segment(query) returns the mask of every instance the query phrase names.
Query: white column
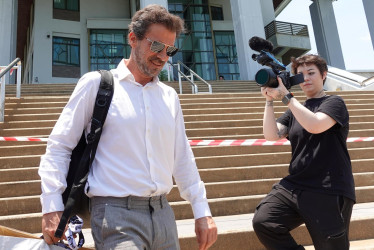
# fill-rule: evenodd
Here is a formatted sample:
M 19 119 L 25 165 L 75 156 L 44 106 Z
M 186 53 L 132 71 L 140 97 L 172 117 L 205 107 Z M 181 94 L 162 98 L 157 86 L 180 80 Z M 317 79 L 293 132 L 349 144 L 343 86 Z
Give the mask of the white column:
M 168 8 L 168 1 L 166 0 L 140 0 L 140 8 L 143 8 L 147 6 L 147 5 L 154 4 L 158 4 L 165 7 L 167 10 Z
M 0 0 L 0 66 L 6 66 L 13 61 L 16 57 L 16 45 L 17 39 L 16 41 L 17 33 L 17 5 L 18 1 L 14 0 Z M 15 77 L 15 73 L 11 77 L 11 81 L 9 78 L 9 73 L 7 73 L 4 79 L 6 83 L 14 82 Z
M 271 22 L 275 20 L 275 16 L 274 9 L 273 0 L 262 0 L 261 3 L 262 13 L 264 26 L 268 25 Z
M 250 38 L 254 36 L 265 38 L 265 35 L 263 19 L 261 4 L 261 0 L 230 0 L 231 4 L 231 9 L 232 13 L 234 30 L 240 75 L 240 80 L 254 80 L 255 74 L 262 67 L 257 62 L 253 61 L 252 54 L 258 52 L 251 50 L 248 43 Z
M 317 48 L 319 54 L 326 59 L 327 64 L 341 69 L 345 69 L 345 65 L 342 51 L 338 32 L 334 12 L 332 2 L 332 0 L 313 0 L 313 4 L 310 5 L 310 10 Z
M 369 30 L 371 38 L 373 49 L 374 47 L 374 1 L 372 0 L 363 0 L 363 3 L 366 16 Z

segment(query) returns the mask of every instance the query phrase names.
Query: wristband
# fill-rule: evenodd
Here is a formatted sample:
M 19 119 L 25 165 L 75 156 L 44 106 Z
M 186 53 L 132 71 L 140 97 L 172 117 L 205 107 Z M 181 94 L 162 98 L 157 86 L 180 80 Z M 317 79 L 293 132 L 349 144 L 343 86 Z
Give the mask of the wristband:
M 288 105 L 290 101 L 294 96 L 290 91 L 289 93 L 282 98 L 282 102 L 286 105 Z

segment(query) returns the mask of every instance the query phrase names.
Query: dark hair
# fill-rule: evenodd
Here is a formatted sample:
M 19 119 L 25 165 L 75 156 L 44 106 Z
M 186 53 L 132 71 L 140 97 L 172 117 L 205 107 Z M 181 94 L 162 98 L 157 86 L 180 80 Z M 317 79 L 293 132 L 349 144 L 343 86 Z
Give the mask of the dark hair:
M 181 33 L 185 31 L 184 25 L 184 21 L 178 16 L 169 13 L 167 9 L 159 5 L 155 4 L 151 4 L 140 10 L 136 12 L 132 18 L 131 22 L 129 25 L 129 33 L 133 31 L 137 39 L 142 40 L 147 32 L 150 25 L 155 24 L 161 24 L 165 26 L 169 30 L 176 33 L 177 38 Z
M 297 68 L 302 65 L 307 65 L 314 64 L 319 70 L 321 75 L 323 75 L 323 73 L 328 71 L 327 63 L 325 59 L 318 55 L 312 54 L 307 54 L 297 58 L 293 57 L 291 59 L 292 64 L 291 66 L 293 75 L 297 73 Z M 325 82 L 326 78 L 324 81 Z

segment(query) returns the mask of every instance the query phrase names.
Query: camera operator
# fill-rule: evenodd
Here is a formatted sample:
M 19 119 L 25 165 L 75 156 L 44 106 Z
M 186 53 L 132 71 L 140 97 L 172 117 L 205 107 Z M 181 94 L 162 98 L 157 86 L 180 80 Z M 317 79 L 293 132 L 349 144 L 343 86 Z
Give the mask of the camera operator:
M 326 95 L 323 88 L 327 73 L 327 65 L 325 60 L 317 55 L 305 55 L 298 58 L 292 58 L 292 73 L 302 73 L 305 81 L 299 85 L 306 96 L 306 100 L 302 105 L 289 91 L 278 76 L 279 86 L 275 88 L 267 87 L 261 87 L 262 94 L 266 99 L 263 124 L 263 130 L 265 138 L 273 141 L 285 138 L 290 140 L 292 151 L 292 157 L 289 167 L 289 175 L 273 186 L 272 191 L 258 204 L 253 220 L 253 227 L 262 244 L 268 249 L 304 249 L 304 247 L 297 244 L 289 232 L 304 223 L 305 223 L 316 249 L 337 249 L 342 250 L 349 249 L 349 225 L 353 206 L 355 202 L 355 191 L 351 163 L 346 144 L 349 128 L 349 115 L 345 103 L 341 97 L 334 95 Z M 281 100 L 289 108 L 277 121 L 274 113 L 273 100 Z

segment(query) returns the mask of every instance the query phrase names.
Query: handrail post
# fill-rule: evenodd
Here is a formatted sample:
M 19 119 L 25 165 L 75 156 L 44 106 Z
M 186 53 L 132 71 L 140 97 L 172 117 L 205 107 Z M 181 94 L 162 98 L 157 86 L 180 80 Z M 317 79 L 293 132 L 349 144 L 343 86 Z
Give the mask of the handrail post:
M 5 79 L 4 77 L 7 72 L 12 69 L 16 68 L 17 70 L 17 92 L 18 90 L 18 82 L 20 85 L 21 81 L 21 63 L 19 63 L 19 65 L 14 67 L 14 65 L 21 61 L 20 58 L 17 58 L 12 62 L 6 67 L 5 67 L 2 71 L 0 67 L 0 122 L 4 122 L 5 104 Z M 20 95 L 20 91 L 19 89 L 19 93 Z M 18 96 L 18 91 L 17 94 Z
M 1 83 L 0 92 L 0 122 L 4 122 L 5 103 L 5 77 L 3 76 L 1 77 L 0 78 L 0 85 Z
M 200 80 L 207 85 L 209 89 L 209 93 L 212 93 L 212 89 L 210 84 L 203 79 L 197 74 L 192 70 L 180 61 L 178 59 L 178 64 L 182 65 L 182 66 L 190 72 L 190 76 L 189 77 L 191 78 L 190 81 L 194 87 L 193 89 L 194 89 L 197 91 L 195 92 L 197 95 L 198 91 L 198 87 L 193 81 L 193 77 L 195 76 Z
M 177 63 L 178 70 L 178 74 L 179 84 L 180 94 L 182 94 L 183 93 L 182 88 L 182 81 L 180 71 L 180 65 L 181 64 Z
M 19 98 L 21 97 L 21 83 L 22 71 L 21 64 L 22 63 L 18 62 L 17 71 L 17 80 L 16 93 L 16 97 Z
M 171 74 L 170 70 L 171 72 L 171 67 L 169 63 L 167 66 L 168 71 L 167 69 L 168 75 L 168 82 L 172 81 L 171 80 Z

